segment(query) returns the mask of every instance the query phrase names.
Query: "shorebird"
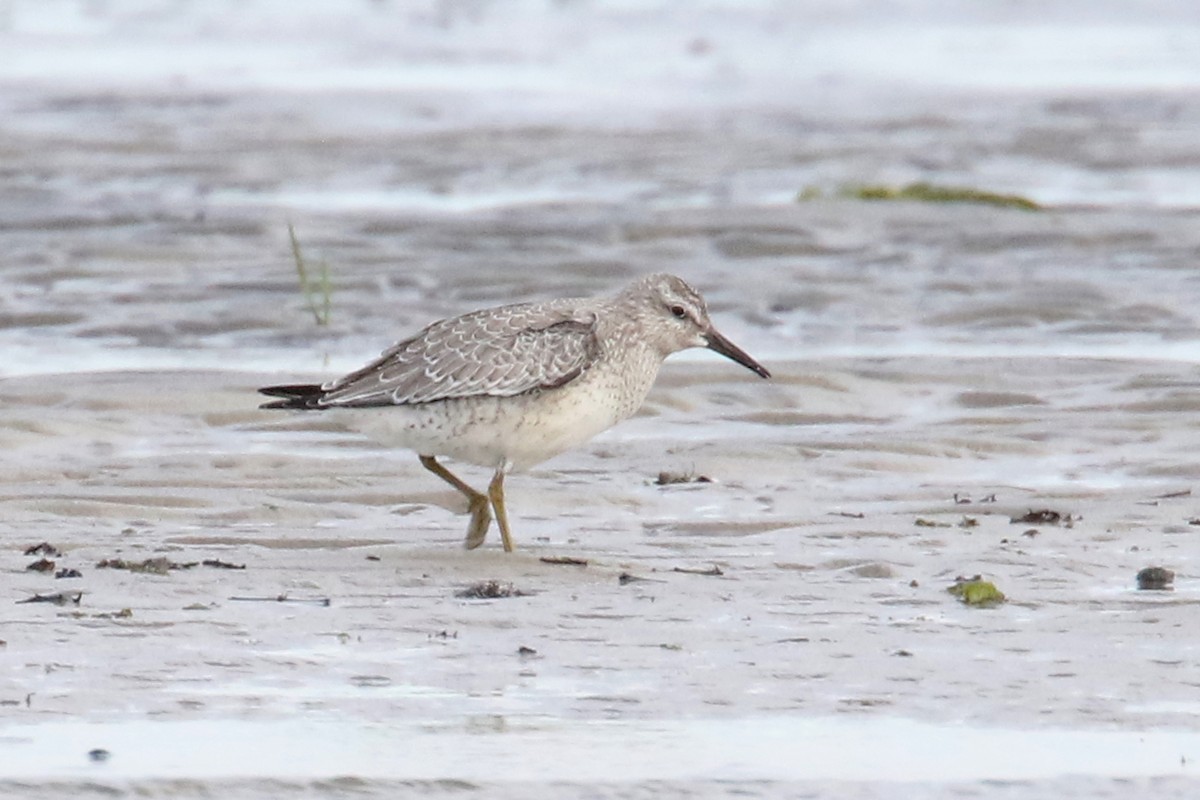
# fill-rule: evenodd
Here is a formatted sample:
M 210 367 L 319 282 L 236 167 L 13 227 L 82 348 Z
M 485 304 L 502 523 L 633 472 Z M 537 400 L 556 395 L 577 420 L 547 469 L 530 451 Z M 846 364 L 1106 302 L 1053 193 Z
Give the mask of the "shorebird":
M 513 545 L 504 497 L 504 480 L 508 471 L 525 469 L 578 446 L 634 414 L 644 401 L 665 358 L 676 352 L 697 346 L 710 349 L 769 379 L 769 371 L 714 329 L 703 297 L 679 277 L 656 273 L 639 278 L 614 295 L 506 305 L 435 322 L 384 351 L 379 358 L 356 371 L 328 383 L 271 386 L 258 389 L 262 394 L 283 399 L 263 404 L 260 408 L 323 411 L 343 416 L 348 427 L 384 442 L 416 451 L 422 465 L 466 496 L 471 517 L 464 542 L 469 550 L 482 545 L 495 514 L 505 551 L 512 552 Z M 486 494 L 472 488 L 438 461 L 441 456 L 495 469 Z

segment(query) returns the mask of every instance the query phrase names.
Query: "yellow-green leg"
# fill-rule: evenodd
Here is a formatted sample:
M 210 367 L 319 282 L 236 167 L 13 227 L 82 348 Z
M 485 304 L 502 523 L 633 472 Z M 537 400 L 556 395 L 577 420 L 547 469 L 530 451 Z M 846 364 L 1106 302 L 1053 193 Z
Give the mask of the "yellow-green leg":
M 508 552 L 513 552 L 514 548 L 510 533 L 504 497 L 503 481 L 507 468 L 507 464 L 502 464 L 497 469 L 489 485 L 488 492 L 500 531 L 504 550 Z
M 475 549 L 483 543 L 491 523 L 492 517 L 489 505 L 489 495 L 485 495 L 475 490 L 448 470 L 432 456 L 420 455 L 419 459 L 423 467 L 454 487 L 468 499 L 468 505 L 471 516 L 465 540 L 466 549 Z M 502 534 L 504 538 L 506 549 L 511 549 L 508 545 L 506 526 L 502 526 Z M 490 502 L 494 504 L 494 499 Z

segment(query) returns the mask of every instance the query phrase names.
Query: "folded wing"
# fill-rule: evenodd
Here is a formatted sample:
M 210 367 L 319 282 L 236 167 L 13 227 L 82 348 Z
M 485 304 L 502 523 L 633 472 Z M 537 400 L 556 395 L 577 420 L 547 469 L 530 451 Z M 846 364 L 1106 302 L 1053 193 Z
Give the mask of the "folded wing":
M 476 396 L 512 396 L 538 389 L 549 389 L 567 384 L 586 371 L 599 354 L 595 313 L 543 304 L 525 304 L 481 311 L 434 323 L 412 337 L 393 345 L 377 360 L 355 372 L 321 387 L 318 407 L 362 407 L 422 403 Z

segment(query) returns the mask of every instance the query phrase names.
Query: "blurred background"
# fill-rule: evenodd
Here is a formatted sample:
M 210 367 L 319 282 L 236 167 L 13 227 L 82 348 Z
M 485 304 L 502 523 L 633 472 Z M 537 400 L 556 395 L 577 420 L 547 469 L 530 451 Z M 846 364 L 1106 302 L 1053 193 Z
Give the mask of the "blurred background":
M 422 2 L 0 0 L 0 351 L 0 374 L 181 366 L 319 372 L 354 367 L 396 338 L 436 317 L 523 298 L 606 291 L 638 273 L 676 271 L 705 290 L 730 336 L 768 360 L 858 354 L 1030 354 L 1191 357 L 1196 337 L 1197 257 L 1200 253 L 1200 6 L 1175 2 L 960 3 L 938 0 L 623 2 L 619 0 L 433 0 Z M 852 195 L 859 188 L 898 189 L 917 182 L 1014 196 L 1041 205 L 1041 212 L 979 203 L 867 202 Z M 310 275 L 298 275 L 288 224 Z

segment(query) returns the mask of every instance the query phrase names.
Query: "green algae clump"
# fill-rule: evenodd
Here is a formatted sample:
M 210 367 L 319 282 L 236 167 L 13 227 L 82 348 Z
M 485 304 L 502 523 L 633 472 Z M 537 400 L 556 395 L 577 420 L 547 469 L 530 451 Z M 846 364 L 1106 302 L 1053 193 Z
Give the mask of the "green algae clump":
M 845 186 L 836 195 L 845 198 L 872 201 L 904 201 L 934 203 L 966 203 L 981 204 L 1027 211 L 1039 211 L 1043 208 L 1034 201 L 1020 195 L 1004 194 L 964 187 L 938 185 L 925 182 L 916 182 L 901 186 L 894 186 L 882 184 L 868 184 Z M 809 186 L 798 192 L 797 200 L 803 202 L 821 198 L 823 194 L 819 189 Z
M 959 577 L 952 586 L 948 587 L 947 591 L 959 598 L 960 601 L 969 606 L 984 608 L 994 607 L 1006 602 L 1007 598 L 992 582 L 983 580 L 981 576 L 977 575 L 970 579 Z

